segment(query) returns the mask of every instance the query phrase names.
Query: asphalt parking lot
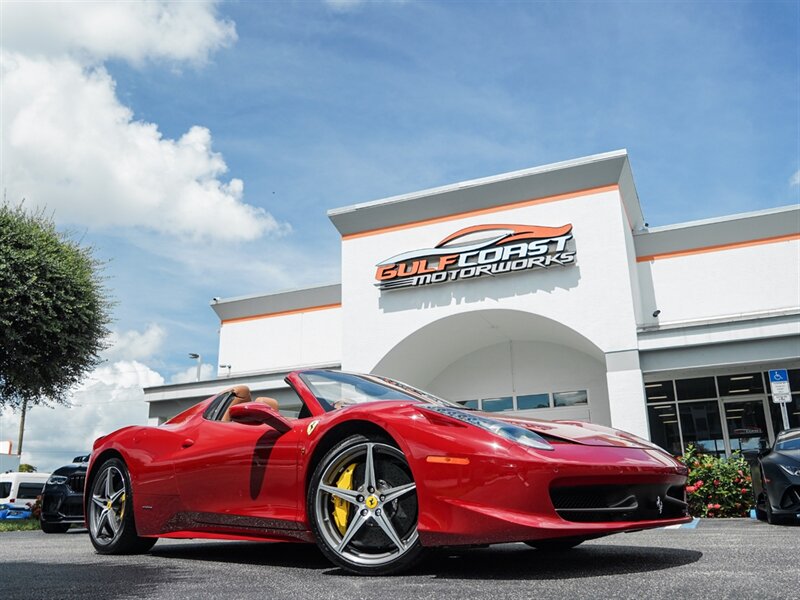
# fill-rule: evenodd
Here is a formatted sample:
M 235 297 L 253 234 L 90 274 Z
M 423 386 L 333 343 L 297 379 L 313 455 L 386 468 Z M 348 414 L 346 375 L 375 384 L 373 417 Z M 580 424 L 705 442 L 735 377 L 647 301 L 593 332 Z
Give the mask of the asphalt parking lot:
M 773 526 L 745 519 L 702 521 L 696 529 L 675 529 L 623 534 L 589 542 L 570 551 L 547 554 L 516 543 L 458 552 L 440 551 L 432 554 L 423 566 L 399 577 L 371 578 L 351 576 L 331 566 L 313 546 L 301 545 L 233 542 L 161 540 L 147 556 L 109 557 L 95 554 L 85 531 L 75 529 L 64 535 L 47 535 L 40 532 L 0 533 L 0 590 L 5 600 L 52 598 L 57 599 L 100 597 L 107 600 L 129 598 L 255 598 L 386 599 L 549 598 L 622 598 L 653 599 L 796 598 L 800 589 L 800 526 Z

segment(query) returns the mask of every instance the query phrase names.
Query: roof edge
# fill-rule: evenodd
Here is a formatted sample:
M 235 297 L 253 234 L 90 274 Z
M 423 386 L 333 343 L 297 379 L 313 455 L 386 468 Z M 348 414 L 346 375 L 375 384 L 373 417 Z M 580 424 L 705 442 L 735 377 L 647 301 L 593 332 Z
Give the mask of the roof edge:
M 601 162 L 606 160 L 629 156 L 625 148 L 584 157 L 551 163 L 545 165 L 512 171 L 485 177 L 467 180 L 412 192 L 364 202 L 328 210 L 326 215 L 333 217 L 361 210 L 392 204 L 429 196 L 515 179 L 532 176 L 539 174 Z
M 378 232 L 399 226 L 415 226 L 476 211 L 495 210 L 523 202 L 563 197 L 572 194 L 589 193 L 611 185 L 617 185 L 633 230 L 642 225 L 641 209 L 630 169 L 627 150 L 621 149 L 608 152 L 451 184 L 332 209 L 327 212 L 329 218 L 342 236 Z

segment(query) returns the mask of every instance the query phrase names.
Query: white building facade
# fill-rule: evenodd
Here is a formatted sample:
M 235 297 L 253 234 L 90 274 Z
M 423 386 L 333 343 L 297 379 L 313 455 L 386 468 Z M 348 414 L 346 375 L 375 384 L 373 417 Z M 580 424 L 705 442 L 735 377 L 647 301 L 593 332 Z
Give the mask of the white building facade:
M 620 428 L 649 438 L 677 454 L 689 442 L 721 455 L 773 439 L 783 424 L 764 375 L 770 369 L 788 369 L 794 392 L 800 392 L 800 206 L 796 206 L 655 228 L 645 224 L 626 151 L 618 151 L 329 211 L 329 216 L 342 238 L 341 283 L 283 293 L 222 300 L 211 304 L 221 320 L 218 380 L 145 389 L 154 424 L 224 387 L 240 383 L 278 398 L 288 412 L 299 402 L 282 380 L 286 373 L 299 368 L 324 367 L 387 375 L 471 407 L 551 419 L 584 420 Z M 788 407 L 791 426 L 800 426 L 800 393 Z

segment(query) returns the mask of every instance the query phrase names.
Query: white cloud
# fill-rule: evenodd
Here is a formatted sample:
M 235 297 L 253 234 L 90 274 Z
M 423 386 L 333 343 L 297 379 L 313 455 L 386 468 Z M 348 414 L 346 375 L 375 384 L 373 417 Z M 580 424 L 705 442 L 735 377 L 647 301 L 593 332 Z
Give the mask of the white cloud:
M 790 179 L 790 183 L 791 187 L 800 186 L 800 170 L 797 170 Z
M 210 52 L 236 39 L 232 24 L 217 19 L 211 3 L 170 3 L 118 2 L 114 3 L 18 3 L 4 4 L 3 47 L 0 69 L 2 80 L 2 179 L 0 183 L 9 199 L 19 200 L 54 211 L 57 221 L 94 228 L 141 227 L 163 234 L 197 239 L 248 240 L 285 229 L 270 214 L 243 201 L 244 183 L 238 178 L 224 178 L 228 168 L 222 156 L 213 150 L 210 130 L 195 125 L 177 139 L 164 138 L 156 124 L 136 120 L 132 111 L 117 99 L 114 80 L 98 61 L 116 57 L 139 63 L 146 58 L 203 62 Z
M 173 375 L 170 379 L 170 384 L 175 384 L 188 383 L 196 381 L 197 375 L 197 367 L 193 366 L 188 368 Z M 216 374 L 215 370 L 211 364 L 202 363 L 200 373 L 200 380 L 203 381 L 213 379 Z
M 75 456 L 89 452 L 95 439 L 127 425 L 145 425 L 147 420 L 147 405 L 144 400 L 143 387 L 164 384 L 163 377 L 142 363 L 135 361 L 120 361 L 96 369 L 82 385 L 75 390 L 71 397 L 72 407 L 60 406 L 53 408 L 38 406 L 32 408 L 27 412 L 22 462 L 36 465 L 41 472 L 49 472 L 68 462 Z M 19 415 L 7 410 L 0 413 L 0 440 L 11 440 L 16 448 Z
M 4 54 L 0 68 L 3 81 L 3 185 L 10 199 L 25 198 L 32 204 L 48 206 L 62 221 L 94 227 L 141 226 L 166 234 L 219 239 L 253 239 L 280 228 L 274 219 L 262 209 L 242 203 L 243 183 L 240 179 L 222 180 L 227 167 L 221 155 L 212 151 L 211 133 L 206 128 L 195 126 L 177 140 L 163 138 L 156 125 L 134 120 L 130 110 L 118 102 L 111 77 L 102 67 L 88 69 L 68 58 L 34 59 L 15 53 Z
M 237 38 L 233 22 L 218 19 L 214 2 L 162 2 L 127 0 L 123 2 L 4 2 L 2 8 L 5 25 L 3 31 L 3 44 L 6 49 L 36 57 L 70 55 L 84 62 L 105 60 L 115 58 L 138 64 L 147 59 L 162 59 L 200 63 L 206 61 L 211 53 L 234 42 Z
M 139 360 L 149 358 L 160 350 L 166 336 L 164 329 L 155 324 L 149 324 L 144 332 L 133 330 L 121 332 L 112 332 L 108 338 L 109 348 L 103 353 L 105 358 L 109 360 Z

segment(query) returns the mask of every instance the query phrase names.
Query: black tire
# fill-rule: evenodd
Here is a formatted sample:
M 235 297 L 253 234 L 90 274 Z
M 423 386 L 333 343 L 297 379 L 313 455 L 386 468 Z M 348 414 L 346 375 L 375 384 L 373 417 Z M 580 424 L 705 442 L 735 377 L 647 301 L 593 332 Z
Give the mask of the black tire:
M 61 534 L 65 533 L 69 530 L 70 526 L 69 524 L 57 523 L 50 523 L 46 522 L 40 518 L 40 525 L 41 529 L 44 533 L 51 534 Z
M 420 561 L 425 551 L 420 543 L 417 528 L 418 504 L 415 484 L 407 461 L 401 451 L 388 440 L 354 435 L 342 441 L 328 451 L 316 468 L 309 484 L 306 506 L 308 519 L 319 548 L 332 563 L 352 573 L 367 575 L 388 575 L 407 570 Z M 345 476 L 350 482 L 350 487 L 338 487 Z
M 769 498 L 765 493 L 766 520 L 769 524 L 778 525 L 785 524 L 787 520 L 783 517 L 774 514 L 772 508 Z
M 580 537 L 562 537 L 564 538 L 559 538 L 536 540 L 534 540 L 523 542 L 527 545 L 538 550 L 545 551 L 556 552 L 569 550 L 584 542 L 588 538 Z
M 86 506 L 87 524 L 91 541 L 97 552 L 101 554 L 135 554 L 147 552 L 156 542 L 158 538 L 145 538 L 137 535 L 133 512 L 133 493 L 129 474 L 124 461 L 111 457 L 98 468 L 90 486 L 86 487 L 85 502 Z
M 768 503 L 765 492 L 761 492 L 756 500 L 755 513 L 757 520 L 762 521 L 768 521 L 768 516 L 766 510 L 762 506 Z

